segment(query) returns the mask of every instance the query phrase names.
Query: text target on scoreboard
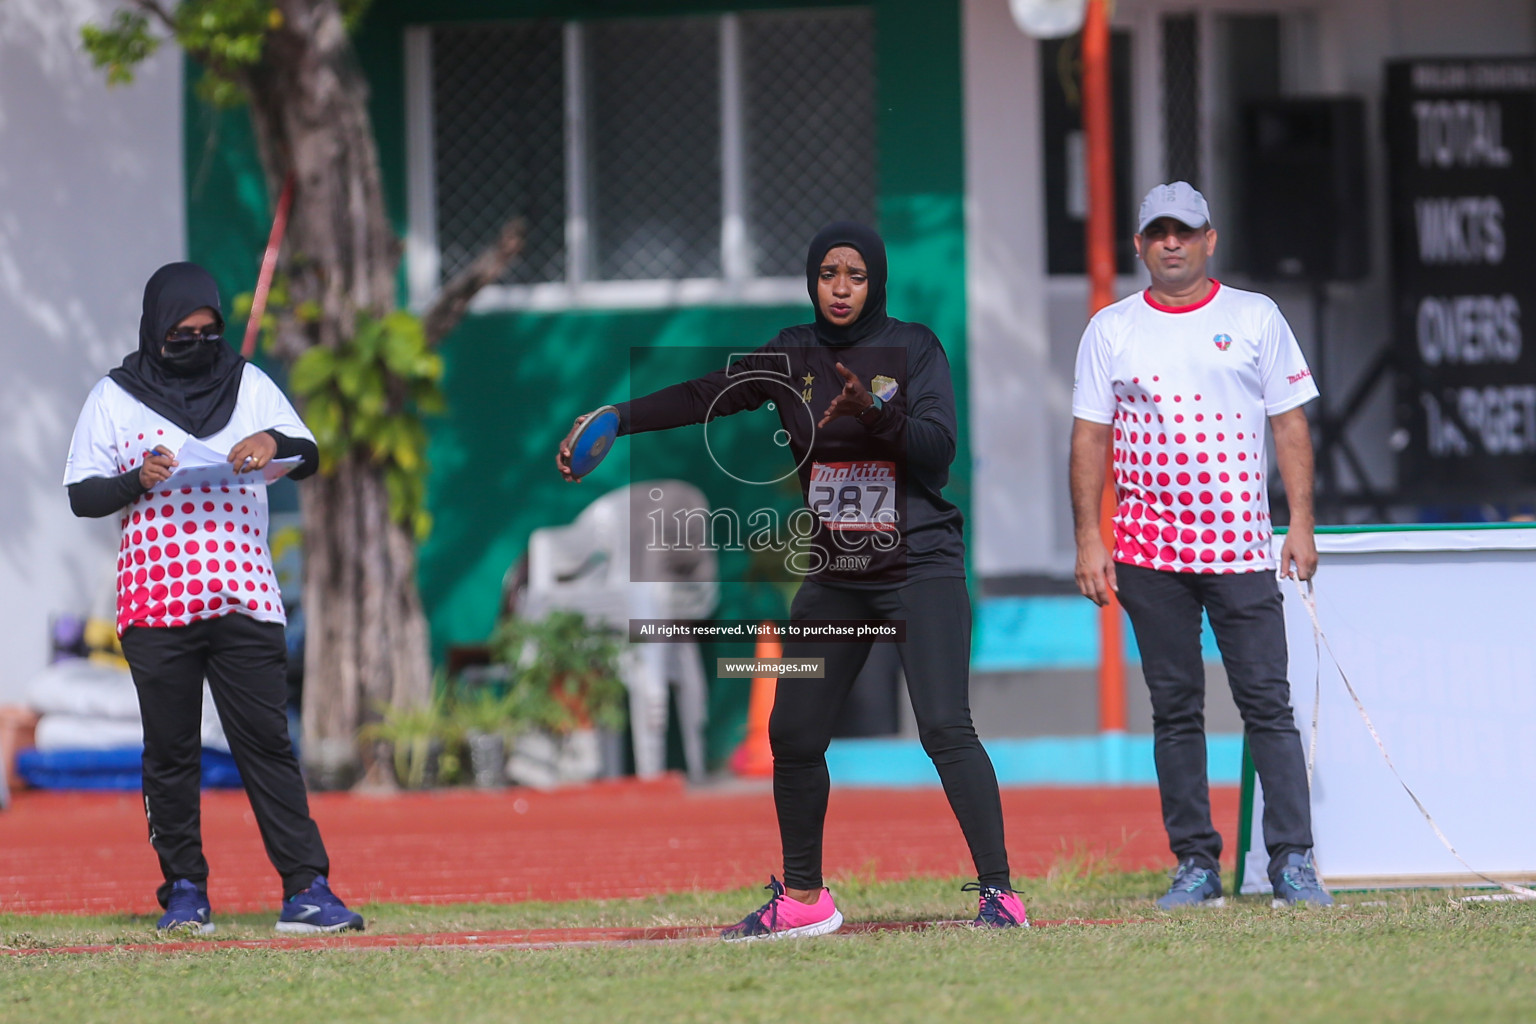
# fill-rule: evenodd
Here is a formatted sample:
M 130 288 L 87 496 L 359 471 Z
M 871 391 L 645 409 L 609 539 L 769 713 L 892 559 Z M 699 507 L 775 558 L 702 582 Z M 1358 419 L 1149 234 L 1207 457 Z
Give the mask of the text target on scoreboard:
M 1386 123 L 1392 180 L 1391 209 L 1395 303 L 1393 328 L 1398 354 L 1397 415 L 1402 441 L 1398 477 L 1411 487 L 1442 495 L 1488 498 L 1529 487 L 1536 474 L 1536 354 L 1524 347 L 1524 314 L 1536 306 L 1536 155 L 1536 59 L 1429 59 L 1392 62 L 1387 65 Z

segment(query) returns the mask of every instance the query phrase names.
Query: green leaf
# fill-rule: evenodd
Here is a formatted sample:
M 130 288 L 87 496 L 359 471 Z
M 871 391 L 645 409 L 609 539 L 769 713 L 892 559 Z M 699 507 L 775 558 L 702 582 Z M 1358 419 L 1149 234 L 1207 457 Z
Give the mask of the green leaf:
M 447 408 L 446 401 L 442 393 L 434 387 L 429 391 L 414 398 L 417 409 L 420 414 L 428 416 L 439 416 L 445 413 Z
M 382 350 L 383 361 L 386 368 L 394 375 L 404 380 L 410 380 L 415 374 L 422 356 L 420 339 L 409 333 L 397 331 L 391 331 L 386 334 Z
M 409 508 L 408 493 L 408 482 L 405 474 L 397 468 L 391 467 L 385 470 L 385 482 L 391 520 L 398 522 L 405 518 Z
M 136 68 L 157 51 L 161 41 L 149 33 L 147 17 L 141 13 L 120 9 L 115 11 L 106 29 L 89 23 L 81 28 L 82 45 L 96 66 L 106 70 L 108 84 L 114 86 L 132 83 Z
M 359 437 L 367 443 L 375 462 L 383 463 L 390 459 L 396 442 L 397 422 L 392 419 L 382 419 L 376 422 L 370 421 L 365 429 L 359 429 Z
M 421 458 L 417 448 L 410 440 L 397 440 L 393 447 L 389 450 L 389 454 L 395 464 L 405 471 L 414 473 L 421 468 Z
M 386 315 L 382 322 L 389 334 L 407 338 L 418 349 L 423 349 L 427 346 L 424 330 L 420 317 L 411 311 L 404 309 L 398 309 Z
M 234 109 L 244 105 L 247 99 L 245 88 L 235 80 L 224 77 L 213 71 L 206 68 L 194 87 L 194 91 L 198 98 L 211 107 L 222 110 Z
M 343 435 L 344 417 L 341 405 L 331 393 L 323 391 L 311 396 L 305 405 L 304 417 L 311 430 L 315 434 L 318 446 L 323 454 L 327 452 L 338 454 L 344 449 L 346 442 Z
M 370 363 L 378 359 L 380 350 L 386 334 L 383 323 L 364 314 L 359 314 L 355 333 L 350 346 L 359 362 Z
M 354 401 L 364 392 L 366 384 L 365 380 L 366 364 L 353 358 L 337 361 L 335 369 L 335 379 L 337 387 L 343 396 Z
M 322 346 L 315 346 L 306 351 L 296 360 L 291 369 L 289 379 L 289 385 L 296 393 L 306 396 L 313 395 L 330 386 L 338 370 L 335 353 L 332 349 Z

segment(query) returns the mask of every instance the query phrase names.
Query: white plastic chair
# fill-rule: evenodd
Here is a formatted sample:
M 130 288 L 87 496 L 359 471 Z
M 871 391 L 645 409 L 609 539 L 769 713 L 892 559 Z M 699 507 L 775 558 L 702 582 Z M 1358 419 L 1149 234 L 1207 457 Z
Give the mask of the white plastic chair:
M 630 619 L 697 618 L 708 616 L 718 602 L 717 561 L 714 550 L 658 547 L 651 542 L 652 522 L 639 507 L 669 515 L 676 509 L 708 509 L 707 501 L 698 489 L 682 481 L 652 481 L 618 489 L 595 500 L 568 526 L 534 530 L 529 540 L 527 592 L 518 605 L 518 615 L 538 619 L 554 609 L 580 611 L 589 621 L 607 624 L 627 633 Z M 707 685 L 697 643 L 626 643 L 619 670 L 629 693 L 636 775 L 645 779 L 664 772 L 669 688 L 676 692 L 687 773 L 692 781 L 704 776 L 704 727 L 707 717 Z M 632 581 L 631 552 L 635 555 L 634 569 L 645 581 Z M 659 504 L 648 496 L 659 489 L 665 497 Z

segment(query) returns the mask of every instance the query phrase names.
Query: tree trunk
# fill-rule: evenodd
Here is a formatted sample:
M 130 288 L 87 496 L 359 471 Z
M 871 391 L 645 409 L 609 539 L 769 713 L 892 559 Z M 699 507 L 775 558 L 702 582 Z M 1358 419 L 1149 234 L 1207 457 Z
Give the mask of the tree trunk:
M 376 717 L 379 706 L 423 704 L 430 692 L 426 623 L 415 585 L 415 545 L 407 531 L 389 519 L 387 493 L 378 470 L 350 455 L 339 461 L 334 472 L 304 484 L 303 513 L 306 553 L 304 601 L 307 615 L 304 738 L 305 760 L 317 784 L 345 785 L 358 763 L 357 728 L 364 721 Z M 384 762 L 371 748 L 363 752 L 362 766 L 371 784 L 388 785 L 391 777 Z
M 296 178 L 294 207 L 282 263 L 293 307 L 277 312 L 276 354 L 288 363 L 312 345 L 337 346 L 353 335 L 359 312 L 380 318 L 396 307 L 396 278 L 400 249 L 386 216 L 378 156 L 367 108 L 367 91 L 335 0 L 276 0 L 283 24 L 268 35 L 262 61 L 248 76 L 250 108 L 268 185 L 274 195 L 289 172 Z M 406 529 L 390 521 L 383 469 L 353 452 L 325 452 L 334 469 L 301 485 L 306 562 L 303 600 L 307 625 L 303 730 L 305 760 L 315 782 L 323 786 L 347 785 L 360 767 L 375 782 L 389 779 L 388 770 L 373 771 L 376 751 L 358 749 L 357 730 L 385 704 L 408 705 L 426 701 L 431 691 L 425 619 L 415 582 L 415 543 Z M 319 315 L 300 319 L 292 311 L 306 304 Z

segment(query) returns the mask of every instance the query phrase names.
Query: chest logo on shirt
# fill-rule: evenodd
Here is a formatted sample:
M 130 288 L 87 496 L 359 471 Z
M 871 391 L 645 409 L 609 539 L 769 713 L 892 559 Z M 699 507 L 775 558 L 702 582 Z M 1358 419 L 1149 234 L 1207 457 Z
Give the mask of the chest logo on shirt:
M 871 380 L 870 391 L 884 402 L 890 401 L 898 391 L 898 384 L 893 378 L 882 375 L 877 375 Z
M 1213 341 L 1218 350 L 1224 352 L 1228 350 L 1232 343 L 1232 339 L 1230 335 L 1223 333 L 1219 333 L 1214 336 Z
M 801 393 L 802 401 L 807 404 L 810 403 L 812 395 L 812 387 L 814 380 L 814 375 L 808 372 L 802 377 L 802 382 L 804 386 Z

